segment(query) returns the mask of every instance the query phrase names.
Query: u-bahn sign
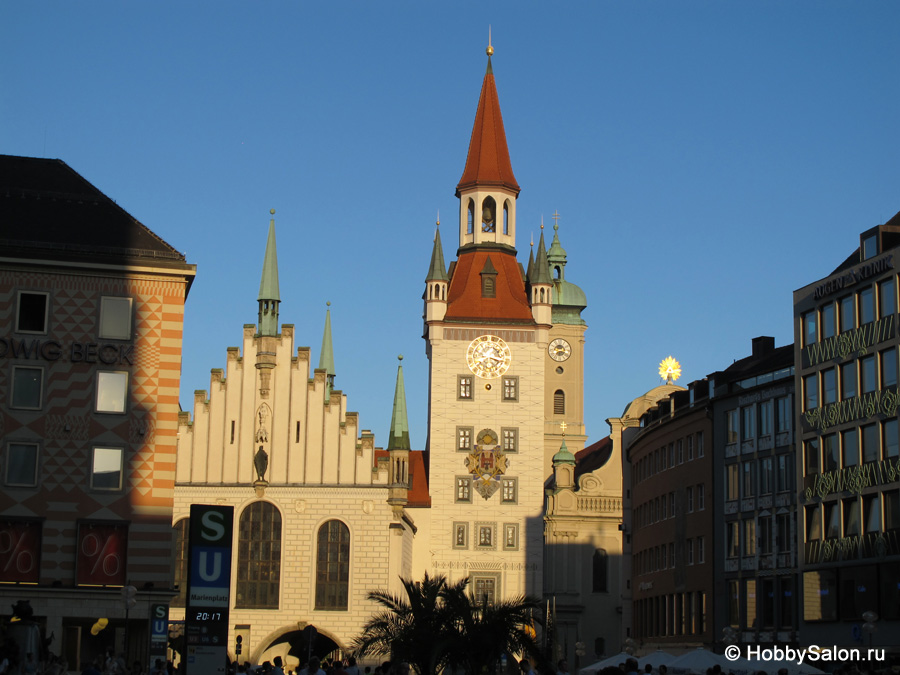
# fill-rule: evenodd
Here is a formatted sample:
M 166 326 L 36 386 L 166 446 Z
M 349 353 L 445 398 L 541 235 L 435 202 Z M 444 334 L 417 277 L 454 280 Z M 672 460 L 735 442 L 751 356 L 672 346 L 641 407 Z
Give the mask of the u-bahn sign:
M 186 652 L 185 657 L 188 675 L 203 675 L 224 674 L 226 670 L 230 596 L 233 525 L 233 507 L 192 504 L 190 512 L 189 541 L 189 570 L 185 622 Z

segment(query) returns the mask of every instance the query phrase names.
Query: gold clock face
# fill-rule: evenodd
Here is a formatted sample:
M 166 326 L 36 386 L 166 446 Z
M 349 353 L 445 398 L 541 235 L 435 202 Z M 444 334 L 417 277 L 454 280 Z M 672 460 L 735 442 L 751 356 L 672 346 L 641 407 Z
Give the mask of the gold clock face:
M 571 345 L 564 339 L 558 338 L 549 343 L 548 350 L 550 356 L 553 360 L 561 362 L 567 360 L 571 355 Z
M 497 378 L 507 371 L 511 362 L 511 353 L 507 344 L 497 336 L 485 335 L 474 339 L 468 347 L 466 357 L 469 368 L 476 376 L 486 379 Z

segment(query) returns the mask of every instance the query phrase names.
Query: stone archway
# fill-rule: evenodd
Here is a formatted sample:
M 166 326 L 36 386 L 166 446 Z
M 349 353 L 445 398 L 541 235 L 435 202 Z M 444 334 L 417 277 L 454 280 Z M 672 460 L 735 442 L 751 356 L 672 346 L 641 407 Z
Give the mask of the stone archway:
M 310 653 L 321 659 L 337 650 L 346 651 L 346 646 L 342 645 L 334 635 L 328 631 L 313 625 L 302 622 L 294 625 L 282 627 L 274 631 L 261 640 L 253 651 L 251 663 L 260 664 L 267 660 L 272 662 L 276 655 L 282 656 L 286 666 L 298 669 L 297 664 L 305 664 Z

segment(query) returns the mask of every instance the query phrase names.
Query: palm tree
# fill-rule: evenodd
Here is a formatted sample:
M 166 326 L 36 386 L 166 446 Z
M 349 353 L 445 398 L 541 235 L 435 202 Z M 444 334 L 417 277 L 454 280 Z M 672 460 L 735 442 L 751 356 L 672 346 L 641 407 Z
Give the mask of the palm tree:
M 353 652 L 359 656 L 366 654 L 384 656 L 409 662 L 420 675 L 432 675 L 448 661 L 450 647 L 454 642 L 453 635 L 454 623 L 449 615 L 445 597 L 448 592 L 458 593 L 457 587 L 464 587 L 468 579 L 450 585 L 442 574 L 432 577 L 426 573 L 422 582 L 401 578 L 405 593 L 404 597 L 380 590 L 370 592 L 367 597 L 385 609 L 371 618 L 365 625 L 362 632 L 351 644 Z
M 489 602 L 487 596 L 476 598 L 465 589 L 469 580 L 465 578 L 464 582 L 446 590 L 444 594 L 445 600 L 456 627 L 450 662 L 452 666 L 464 669 L 468 675 L 480 675 L 491 670 L 504 654 L 523 654 L 542 662 L 534 625 L 540 622 L 539 600 L 528 596 L 520 596 L 507 600 Z

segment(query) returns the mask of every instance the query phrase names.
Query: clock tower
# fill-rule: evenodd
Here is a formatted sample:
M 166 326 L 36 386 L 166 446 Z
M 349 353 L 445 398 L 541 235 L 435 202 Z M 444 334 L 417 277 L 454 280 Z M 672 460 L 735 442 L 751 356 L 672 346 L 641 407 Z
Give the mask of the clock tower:
M 528 277 L 516 256 L 516 205 L 520 189 L 512 170 L 491 61 L 492 48 L 488 46 L 488 60 L 463 173 L 455 192 L 460 201 L 457 256 L 446 269 L 439 228 L 436 234 L 424 295 L 426 352 L 430 363 L 428 452 L 431 511 L 422 571 L 446 575 L 450 581 L 470 576 L 474 593 L 496 599 L 524 594 L 542 597 L 543 585 L 545 481 L 551 476 L 550 460 L 559 447 L 546 451 L 558 433 L 553 424 L 576 421 L 548 408 L 548 379 L 558 366 L 581 368 L 582 331 L 554 330 L 554 278 L 542 234 L 535 262 Z

